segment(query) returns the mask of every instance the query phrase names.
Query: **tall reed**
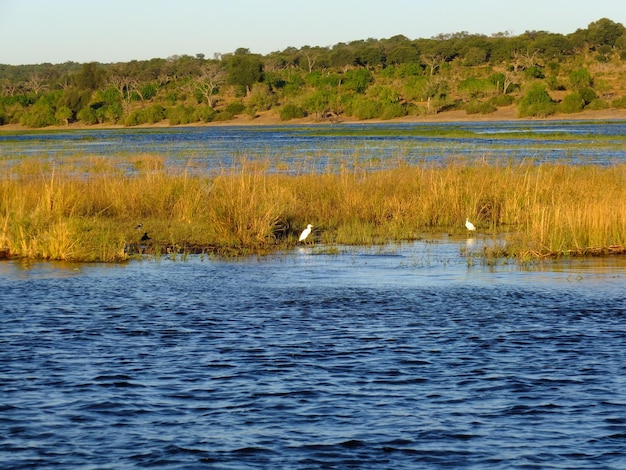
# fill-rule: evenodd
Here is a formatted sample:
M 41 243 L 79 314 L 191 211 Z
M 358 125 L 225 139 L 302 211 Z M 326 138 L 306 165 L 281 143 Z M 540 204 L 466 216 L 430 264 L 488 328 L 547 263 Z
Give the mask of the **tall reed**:
M 5 166 L 0 179 L 0 251 L 19 257 L 98 261 L 121 261 L 129 256 L 128 247 L 137 243 L 146 230 L 154 245 L 180 248 L 194 246 L 225 254 L 260 252 L 295 245 L 299 231 L 311 222 L 314 226 L 314 239 L 329 243 L 366 244 L 418 238 L 429 232 L 463 232 L 465 217 L 469 217 L 483 234 L 505 234 L 507 254 L 518 257 L 598 253 L 618 250 L 626 245 L 626 165 L 588 166 L 504 162 L 491 163 L 452 159 L 442 164 L 411 166 L 398 163 L 397 167 L 375 171 L 356 168 L 290 175 L 273 172 L 268 162 L 246 161 L 218 172 L 199 172 L 197 168 L 169 168 L 160 156 L 142 155 L 131 160 L 132 174 L 107 160 L 92 159 L 89 166 L 73 163 L 55 166 L 44 160 L 28 159 L 16 165 Z M 137 223 L 143 223 L 142 231 L 134 230 Z

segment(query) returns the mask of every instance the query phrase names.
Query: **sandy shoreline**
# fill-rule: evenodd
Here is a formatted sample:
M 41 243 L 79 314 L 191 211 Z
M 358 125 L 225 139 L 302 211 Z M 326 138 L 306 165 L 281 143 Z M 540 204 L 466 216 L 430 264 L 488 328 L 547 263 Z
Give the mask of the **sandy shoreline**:
M 626 120 L 626 109 L 611 109 L 595 111 L 584 111 L 580 113 L 568 114 L 559 113 L 545 118 L 517 118 L 515 106 L 509 106 L 488 114 L 467 114 L 464 110 L 454 111 L 448 111 L 433 115 L 409 116 L 388 120 L 362 120 L 347 118 L 340 118 L 338 123 L 352 124 L 401 123 L 477 122 L 520 121 L 569 121 L 574 120 L 587 121 Z M 253 118 L 243 115 L 238 116 L 229 121 L 204 123 L 193 123 L 177 126 L 170 126 L 166 120 L 156 124 L 131 127 L 120 125 L 105 124 L 87 125 L 76 122 L 66 126 L 52 126 L 36 129 L 26 127 L 16 124 L 9 124 L 0 126 L 0 132 L 62 130 L 104 129 L 163 128 L 214 126 L 263 126 L 316 125 L 331 125 L 330 121 L 326 120 L 320 121 L 312 117 L 283 121 L 278 116 L 275 111 L 270 111 Z

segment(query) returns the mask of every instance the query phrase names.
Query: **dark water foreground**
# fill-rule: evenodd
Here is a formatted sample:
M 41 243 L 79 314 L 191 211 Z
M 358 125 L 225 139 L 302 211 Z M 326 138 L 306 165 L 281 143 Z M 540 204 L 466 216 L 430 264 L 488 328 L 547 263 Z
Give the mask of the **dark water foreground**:
M 2 468 L 186 468 L 237 469 L 245 468 L 334 469 L 496 468 L 626 469 L 626 263 L 620 259 L 574 260 L 522 269 L 518 266 L 470 266 L 459 255 L 459 244 L 418 244 L 329 255 L 309 246 L 276 258 L 230 262 L 201 259 L 133 262 L 122 266 L 0 263 L 0 460 Z

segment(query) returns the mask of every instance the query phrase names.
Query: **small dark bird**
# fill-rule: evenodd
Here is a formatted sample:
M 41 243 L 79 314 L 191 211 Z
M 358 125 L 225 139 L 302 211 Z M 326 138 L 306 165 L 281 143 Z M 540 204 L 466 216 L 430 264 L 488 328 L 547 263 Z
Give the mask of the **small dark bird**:
M 143 236 L 142 235 L 141 240 L 142 242 L 147 241 L 152 239 L 149 237 L 147 232 L 145 232 Z
M 135 228 L 135 230 L 138 230 L 142 228 L 143 226 L 142 222 L 141 224 L 140 222 Z

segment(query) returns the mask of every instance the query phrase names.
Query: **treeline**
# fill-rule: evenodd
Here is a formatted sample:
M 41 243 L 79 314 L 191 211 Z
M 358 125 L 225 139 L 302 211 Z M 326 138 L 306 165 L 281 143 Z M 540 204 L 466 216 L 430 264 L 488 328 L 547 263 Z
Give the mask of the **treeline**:
M 309 116 L 317 120 L 340 120 L 342 116 L 360 119 L 389 119 L 411 115 L 432 114 L 454 109 L 463 109 L 468 113 L 489 113 L 514 103 L 519 117 L 547 116 L 557 112 L 572 113 L 588 109 L 626 108 L 626 27 L 604 18 L 568 35 L 532 30 L 518 36 L 502 33 L 486 36 L 464 32 L 414 40 L 401 36 L 378 40 L 370 39 L 324 47 L 289 48 L 265 55 L 253 54 L 246 48 L 211 58 L 199 54 L 114 64 L 86 63 L 43 64 L 18 66 L 0 65 L 0 124 L 18 124 L 34 128 L 78 122 L 89 125 L 100 123 L 132 126 L 167 121 L 172 125 L 231 120 L 242 113 L 252 117 L 271 110 L 286 121 Z

